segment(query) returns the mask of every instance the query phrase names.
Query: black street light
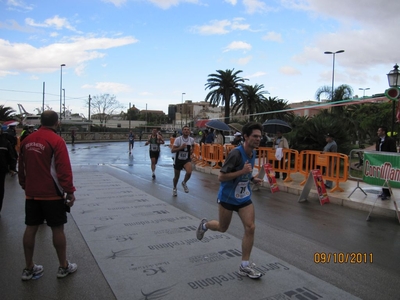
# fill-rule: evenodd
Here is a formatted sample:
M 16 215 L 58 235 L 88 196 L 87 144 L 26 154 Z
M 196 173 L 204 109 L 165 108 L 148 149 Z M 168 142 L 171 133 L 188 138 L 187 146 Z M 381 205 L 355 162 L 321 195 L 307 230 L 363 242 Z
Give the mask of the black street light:
M 66 108 L 65 104 L 66 106 L 65 99 L 65 90 L 64 88 L 62 89 L 63 93 L 63 111 L 64 119 L 66 119 Z
M 331 98 L 332 102 L 334 98 L 334 78 L 335 62 L 335 56 L 336 54 L 346 52 L 343 50 L 339 50 L 334 52 L 329 51 L 325 51 L 324 54 L 332 54 L 333 56 L 333 62 L 332 79 L 332 96 L 331 94 L 332 100 Z
M 363 90 L 363 98 L 365 98 L 365 92 L 366 90 L 370 90 L 370 88 L 359 88 L 359 90 Z
M 65 64 L 61 64 L 60 67 L 61 67 L 60 76 L 60 109 L 59 113 L 60 127 L 60 137 L 61 135 L 61 128 L 62 112 L 62 68 L 67 65 Z
M 183 95 L 187 94 L 183 92 L 182 95 L 182 100 L 181 115 L 181 127 L 183 127 L 183 107 L 184 109 L 183 102 Z
M 393 93 L 394 96 L 389 98 L 392 100 L 392 132 L 391 136 L 395 135 L 394 134 L 395 114 L 395 99 L 399 97 L 399 93 L 398 89 L 400 85 L 400 72 L 398 69 L 399 67 L 396 63 L 395 65 L 391 71 L 387 74 L 388 82 L 388 83 L 392 91 L 390 91 L 386 94 L 390 95 L 393 90 Z

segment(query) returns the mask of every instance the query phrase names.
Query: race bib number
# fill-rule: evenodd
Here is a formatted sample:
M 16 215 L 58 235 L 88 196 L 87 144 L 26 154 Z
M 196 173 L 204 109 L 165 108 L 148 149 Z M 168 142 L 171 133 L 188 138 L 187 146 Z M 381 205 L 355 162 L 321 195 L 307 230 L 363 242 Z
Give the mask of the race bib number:
M 250 195 L 250 192 L 248 188 L 248 183 L 247 181 L 245 182 L 239 182 L 237 186 L 236 185 L 235 194 L 235 198 L 240 199 L 244 198 Z
M 151 144 L 150 147 L 150 151 L 158 151 L 158 145 L 156 144 Z
M 188 155 L 189 153 L 184 151 L 180 151 L 178 155 L 178 159 L 181 160 L 186 160 L 188 159 Z

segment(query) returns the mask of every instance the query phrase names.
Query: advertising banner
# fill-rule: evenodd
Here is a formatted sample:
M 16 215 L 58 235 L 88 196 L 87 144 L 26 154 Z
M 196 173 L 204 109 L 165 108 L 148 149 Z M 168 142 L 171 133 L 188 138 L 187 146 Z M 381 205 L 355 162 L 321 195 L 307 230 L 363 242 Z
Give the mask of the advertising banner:
M 317 188 L 318 196 L 321 205 L 325 204 L 330 202 L 328 197 L 323 179 L 321 173 L 319 169 L 314 169 L 316 170 L 312 170 L 312 174 L 316 188 Z
M 396 188 L 400 188 L 400 156 L 398 153 L 386 152 L 370 151 L 365 151 L 363 159 L 364 159 L 363 180 L 366 183 L 374 185 L 383 186 L 383 185 L 387 179 L 390 184 L 390 186 Z
M 268 181 L 270 185 L 271 193 L 279 192 L 279 188 L 276 182 L 276 180 L 275 176 L 272 176 L 273 168 L 271 164 L 269 163 L 265 164 L 264 165 L 264 170 L 267 177 Z

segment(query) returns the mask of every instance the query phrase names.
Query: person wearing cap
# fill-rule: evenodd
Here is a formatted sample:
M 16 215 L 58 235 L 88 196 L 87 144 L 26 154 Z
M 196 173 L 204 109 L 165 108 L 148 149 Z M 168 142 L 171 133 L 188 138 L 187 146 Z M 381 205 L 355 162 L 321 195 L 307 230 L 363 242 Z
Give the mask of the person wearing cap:
M 325 136 L 326 143 L 327 143 L 323 149 L 323 153 L 328 152 L 337 152 L 337 144 L 334 139 L 334 135 L 330 133 L 327 133 Z M 333 182 L 328 180 L 327 180 L 325 184 L 326 188 L 332 189 Z
M 234 140 L 230 143 L 233 145 L 238 146 L 242 144 L 242 136 L 240 132 L 236 132 L 234 135 Z

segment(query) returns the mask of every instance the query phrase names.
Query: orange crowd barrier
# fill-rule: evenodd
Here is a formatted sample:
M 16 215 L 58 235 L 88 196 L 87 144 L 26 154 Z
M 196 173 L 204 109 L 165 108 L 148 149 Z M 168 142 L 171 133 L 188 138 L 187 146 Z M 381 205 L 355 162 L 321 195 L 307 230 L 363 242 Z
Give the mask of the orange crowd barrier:
M 203 166 L 214 164 L 213 168 L 218 169 L 220 168 L 224 160 L 224 149 L 222 145 L 218 144 L 202 144 L 201 149 L 201 156 L 200 165 Z
M 194 143 L 193 148 L 192 161 L 196 164 L 199 160 L 200 162 L 201 157 L 200 150 L 200 145 L 198 143 Z
M 168 146 L 172 149 L 174 142 L 176 138 L 172 137 L 170 137 L 170 146 Z
M 282 160 L 277 160 L 275 156 L 276 150 L 275 148 L 267 147 L 259 147 L 257 150 L 258 161 L 258 165 L 254 166 L 259 170 L 262 168 L 264 164 L 269 163 L 271 164 L 275 172 L 287 173 L 286 179 L 283 181 L 288 182 L 293 181 L 290 175 L 292 173 L 298 173 L 298 158 L 299 154 L 297 150 L 289 149 L 282 149 L 283 155 Z
M 311 170 L 318 169 L 320 170 L 324 180 L 327 180 L 335 182 L 335 187 L 331 189 L 331 193 L 337 190 L 343 192 L 344 190 L 340 187 L 339 182 L 343 182 L 347 181 L 348 177 L 348 165 L 349 163 L 347 155 L 339 153 L 325 152 L 323 153 L 319 151 L 305 150 L 300 152 L 299 161 L 298 172 L 304 175 L 305 179 L 301 182 L 301 186 L 305 184 L 309 174 Z

